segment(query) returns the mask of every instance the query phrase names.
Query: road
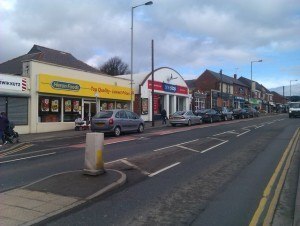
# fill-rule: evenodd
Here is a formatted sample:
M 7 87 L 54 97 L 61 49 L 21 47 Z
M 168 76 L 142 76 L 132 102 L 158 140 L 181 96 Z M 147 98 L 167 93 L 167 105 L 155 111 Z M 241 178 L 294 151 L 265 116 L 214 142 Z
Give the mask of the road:
M 119 169 L 127 174 L 127 182 L 123 187 L 93 201 L 41 223 L 52 225 L 148 225 L 158 224 L 175 225 L 248 225 L 252 219 L 264 191 L 296 129 L 300 126 L 300 119 L 288 119 L 286 115 L 241 120 L 236 120 L 213 124 L 207 124 L 189 127 L 180 127 L 155 130 L 142 134 L 130 134 L 119 138 L 107 137 L 105 143 L 104 157 L 106 164 L 105 168 Z M 26 149 L 12 150 L 0 155 L 0 175 L 1 191 L 21 186 L 58 172 L 82 169 L 84 158 L 84 137 L 56 140 L 45 140 L 28 143 Z

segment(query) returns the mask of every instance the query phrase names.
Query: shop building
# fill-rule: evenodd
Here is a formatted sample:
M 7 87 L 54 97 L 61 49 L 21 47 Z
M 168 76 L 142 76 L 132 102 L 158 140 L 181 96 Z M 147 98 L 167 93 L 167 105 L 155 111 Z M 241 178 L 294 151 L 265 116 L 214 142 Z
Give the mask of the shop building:
M 0 96 L 0 108 L 7 111 L 10 120 L 16 122 L 16 130 L 21 133 L 35 133 L 66 130 L 74 128 L 74 121 L 78 116 L 88 121 L 99 109 L 130 108 L 131 93 L 130 84 L 130 80 L 102 74 L 96 69 L 78 60 L 68 53 L 34 45 L 32 49 L 26 54 L 6 62 L 0 64 L 0 73 L 9 73 L 13 75 L 4 74 L 0 77 L 10 81 L 22 82 L 22 88 L 23 86 L 22 80 L 26 81 L 26 89 L 17 91 L 6 89 L 6 92 L 1 89 Z M 15 106 L 9 103 L 19 97 L 19 106 L 22 110 Z M 13 112 L 12 108 L 20 113 Z M 3 103 L 7 105 L 3 108 Z M 6 98 L 6 103 L 3 98 Z
M 190 99 L 189 90 L 186 83 L 182 77 L 178 72 L 171 68 L 166 67 L 162 67 L 154 70 L 154 79 L 152 82 L 152 73 L 134 74 L 133 77 L 133 86 L 135 97 L 134 111 L 138 114 L 146 121 L 152 121 L 152 111 L 154 111 L 154 119 L 161 119 L 161 113 L 162 109 L 165 109 L 168 115 L 172 114 L 177 111 L 184 110 L 188 110 L 190 105 Z M 154 95 L 153 110 L 152 107 L 152 85 L 154 85 Z M 130 75 L 121 75 L 117 77 L 130 79 Z

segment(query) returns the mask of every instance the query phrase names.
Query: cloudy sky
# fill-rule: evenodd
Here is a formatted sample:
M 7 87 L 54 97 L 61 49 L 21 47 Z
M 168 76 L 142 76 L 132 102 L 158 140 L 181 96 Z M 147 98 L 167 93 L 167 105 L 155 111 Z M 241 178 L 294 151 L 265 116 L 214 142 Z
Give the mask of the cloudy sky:
M 253 63 L 253 79 L 269 88 L 284 86 L 289 86 L 291 80 L 297 80 L 300 84 L 300 0 L 294 0 L 225 0 L 153 0 L 153 5 L 134 8 L 134 73 L 151 71 L 151 40 L 154 40 L 155 67 L 167 66 L 176 70 L 186 79 L 195 79 L 207 69 L 219 72 L 221 68 L 224 74 L 231 76 L 235 73 L 250 79 L 251 75 L 251 61 L 262 59 L 262 63 Z M 118 56 L 130 66 L 131 7 L 148 2 L 139 0 L 11 0 L 0 0 L 0 63 L 27 53 L 34 44 L 71 53 L 77 58 L 95 67 L 101 65 L 111 57 Z

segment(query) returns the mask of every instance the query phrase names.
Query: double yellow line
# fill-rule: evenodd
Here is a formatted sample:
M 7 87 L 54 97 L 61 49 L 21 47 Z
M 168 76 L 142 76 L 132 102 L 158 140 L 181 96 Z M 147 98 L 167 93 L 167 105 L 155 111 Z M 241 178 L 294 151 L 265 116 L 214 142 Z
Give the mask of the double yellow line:
M 20 147 L 7 150 L 0 154 L 0 158 L 2 158 L 8 155 L 9 155 L 19 152 L 28 148 L 34 145 L 32 144 L 25 144 L 21 146 Z
M 266 215 L 262 222 L 264 226 L 271 225 L 277 203 L 279 199 L 280 193 L 282 189 L 286 175 L 290 166 L 292 158 L 296 148 L 297 143 L 300 137 L 300 128 L 298 128 L 294 134 L 292 138 L 284 152 L 282 157 L 275 170 L 267 186 L 264 191 L 263 196 L 260 201 L 259 205 L 249 225 L 250 226 L 254 226 L 258 224 L 263 212 L 266 211 Z M 275 182 L 279 176 L 279 179 L 276 187 L 272 198 L 270 195 Z M 268 200 L 270 202 L 269 209 L 265 210 Z M 281 172 L 281 175 L 278 174 Z

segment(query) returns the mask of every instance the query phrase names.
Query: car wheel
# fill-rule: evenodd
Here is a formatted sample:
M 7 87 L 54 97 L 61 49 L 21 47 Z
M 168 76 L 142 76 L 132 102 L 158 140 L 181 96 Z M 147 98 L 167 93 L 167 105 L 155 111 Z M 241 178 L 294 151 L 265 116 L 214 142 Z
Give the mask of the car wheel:
M 213 118 L 211 116 L 210 121 L 210 123 L 213 123 Z
M 234 120 L 234 116 L 232 114 L 231 119 L 232 120 Z
M 242 114 L 241 117 L 243 120 L 245 117 L 245 115 Z
M 188 126 L 191 126 L 191 120 L 188 120 Z
M 120 127 L 116 127 L 114 130 L 114 134 L 117 138 L 119 135 L 120 137 L 121 131 Z
M 138 128 L 138 133 L 142 133 L 144 130 L 144 125 L 142 124 L 140 124 Z
M 177 125 L 175 124 L 170 124 L 174 127 Z
M 228 119 L 226 115 L 224 117 L 224 121 L 227 121 Z

